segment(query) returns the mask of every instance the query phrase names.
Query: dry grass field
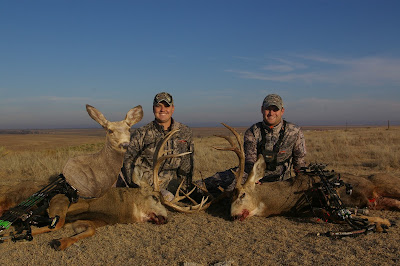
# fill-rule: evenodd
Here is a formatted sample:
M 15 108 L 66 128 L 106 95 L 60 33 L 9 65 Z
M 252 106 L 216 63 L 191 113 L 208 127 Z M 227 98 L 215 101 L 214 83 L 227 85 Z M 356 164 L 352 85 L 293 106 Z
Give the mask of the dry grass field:
M 0 264 L 5 265 L 104 265 L 112 263 L 116 265 L 183 265 L 190 262 L 194 265 L 215 265 L 222 261 L 226 265 L 313 265 L 317 264 L 334 265 L 341 263 L 348 265 L 398 265 L 400 261 L 400 231 L 398 226 L 390 228 L 387 234 L 375 234 L 337 240 L 315 236 L 315 233 L 342 229 L 341 225 L 323 223 L 319 224 L 299 218 L 280 217 L 264 218 L 255 217 L 243 222 L 234 222 L 229 219 L 229 204 L 223 202 L 218 206 L 211 207 L 207 212 L 192 215 L 169 212 L 169 221 L 166 225 L 138 224 L 108 226 L 99 229 L 95 236 L 79 242 L 63 252 L 57 252 L 51 249 L 48 243 L 51 239 L 71 234 L 70 229 L 38 236 L 32 242 L 0 243 Z M 38 184 L 45 184 L 50 176 L 58 175 L 69 157 L 84 153 L 94 153 L 102 148 L 105 134 L 101 128 L 89 130 L 51 130 L 34 132 L 39 134 L 0 134 L 0 168 L 1 192 L 22 182 L 34 182 Z M 400 127 L 392 127 L 388 130 L 382 127 L 336 128 L 303 128 L 306 140 L 308 154 L 307 161 L 325 163 L 332 169 L 338 172 L 357 174 L 390 173 L 400 176 Z M 237 158 L 232 152 L 216 151 L 212 146 L 226 146 L 226 141 L 212 135 L 229 134 L 229 130 L 222 128 L 194 128 L 195 154 L 195 179 L 203 178 L 237 165 Z M 373 214 L 394 220 L 400 220 L 399 212 L 381 211 L 374 211 Z M 242 134 L 246 128 L 238 128 Z

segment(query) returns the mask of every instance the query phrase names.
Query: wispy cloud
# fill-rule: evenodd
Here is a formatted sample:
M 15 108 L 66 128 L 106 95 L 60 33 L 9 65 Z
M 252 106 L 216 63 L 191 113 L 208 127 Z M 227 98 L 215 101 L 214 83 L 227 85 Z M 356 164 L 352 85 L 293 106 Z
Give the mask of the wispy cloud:
M 358 98 L 338 99 L 316 98 L 311 98 L 301 99 L 287 103 L 286 113 L 284 114 L 295 121 L 300 121 L 304 124 L 345 124 L 346 122 L 351 123 L 378 124 L 385 124 L 389 120 L 399 125 L 400 121 L 397 114 L 400 113 L 400 102 L 394 100 L 374 99 L 363 98 Z
M 270 59 L 274 61 L 273 62 L 266 65 L 267 66 L 262 67 L 263 70 L 281 72 L 293 72 L 291 71 L 306 69 L 307 67 L 308 66 L 303 63 L 294 61 L 286 59 L 274 57 Z
M 288 59 L 284 58 L 270 58 L 266 61 L 274 60 L 264 65 L 260 65 L 255 69 L 227 69 L 226 72 L 236 73 L 240 78 L 284 82 L 291 82 L 300 81 L 309 83 L 312 82 L 323 82 L 333 84 L 345 84 L 368 85 L 368 86 L 389 84 L 394 85 L 400 85 L 400 58 L 374 57 L 348 58 L 338 58 L 326 56 L 310 55 L 301 55 L 297 54 Z
M 284 82 L 300 80 L 307 82 L 318 80 L 322 80 L 323 78 L 317 73 L 313 73 L 313 72 L 301 74 L 302 73 L 296 74 L 297 73 L 285 74 L 269 74 L 258 72 L 245 71 L 229 69 L 224 71 L 239 74 L 239 77 L 249 79 L 263 80 L 272 81 L 277 81 Z
M 0 99 L 0 102 L 5 102 L 1 104 L 6 104 L 8 105 L 21 103 L 30 104 L 49 104 L 60 103 L 77 104 L 79 105 L 89 103 L 89 104 L 94 102 L 99 103 L 105 104 L 106 103 L 111 103 L 114 101 L 110 99 L 97 99 L 86 97 L 67 97 L 53 96 L 49 95 L 47 96 L 24 97 L 16 97 L 4 99 Z
M 274 65 L 268 65 L 263 67 L 263 70 L 279 72 L 290 72 L 295 70 L 296 69 L 292 66 L 283 64 L 278 64 Z
M 260 61 L 260 58 L 249 57 L 243 56 L 233 56 L 233 58 L 234 58 L 245 61 Z

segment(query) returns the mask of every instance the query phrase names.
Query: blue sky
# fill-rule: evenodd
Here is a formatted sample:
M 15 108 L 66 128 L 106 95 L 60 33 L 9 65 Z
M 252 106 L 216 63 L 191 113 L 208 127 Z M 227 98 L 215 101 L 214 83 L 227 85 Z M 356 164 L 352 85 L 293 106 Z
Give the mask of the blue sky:
M 260 106 L 264 97 L 270 93 L 279 93 L 284 100 L 286 119 L 300 125 L 386 124 L 389 119 L 394 124 L 400 124 L 400 1 L 337 0 L 333 1 L 233 1 L 214 0 L 210 1 L 154 1 L 109 1 L 95 0 L 12 1 L 0 0 L 0 129 L 94 127 L 98 125 L 86 114 L 85 104 L 92 104 L 110 120 L 121 120 L 129 109 L 139 104 L 143 106 L 145 115 L 139 126 L 153 120 L 152 101 L 155 94 L 166 90 L 174 96 L 175 106 L 174 118 L 191 126 L 218 126 L 221 121 L 234 126 L 248 126 L 261 120 Z

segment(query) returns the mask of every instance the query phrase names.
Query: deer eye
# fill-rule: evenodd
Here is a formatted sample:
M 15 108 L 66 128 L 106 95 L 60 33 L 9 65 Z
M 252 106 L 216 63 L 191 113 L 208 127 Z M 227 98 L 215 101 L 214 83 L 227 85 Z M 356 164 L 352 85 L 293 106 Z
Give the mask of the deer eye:
M 244 198 L 246 194 L 244 193 L 240 195 L 240 199 L 243 199 Z
M 153 200 L 156 200 L 154 201 L 159 202 L 159 199 L 155 196 L 154 195 L 152 196 Z
M 110 134 L 114 133 L 113 132 L 113 130 L 109 129 L 108 132 Z

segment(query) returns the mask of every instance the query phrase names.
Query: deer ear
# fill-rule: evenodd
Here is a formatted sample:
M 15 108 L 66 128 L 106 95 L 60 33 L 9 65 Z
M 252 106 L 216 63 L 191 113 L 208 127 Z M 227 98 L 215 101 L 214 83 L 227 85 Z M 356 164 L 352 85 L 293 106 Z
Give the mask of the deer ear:
M 257 182 L 264 177 L 265 170 L 266 168 L 266 164 L 263 156 L 260 154 L 251 171 L 246 181 L 245 185 L 248 186 L 254 187 L 256 183 Z
M 142 121 L 141 120 L 143 116 L 143 111 L 141 106 L 139 105 L 129 110 L 125 118 L 126 123 L 131 127 L 132 126 L 140 121 Z
M 108 121 L 101 112 L 96 109 L 96 108 L 88 104 L 86 104 L 86 109 L 90 117 L 97 122 L 104 128 L 107 128 L 108 122 Z

